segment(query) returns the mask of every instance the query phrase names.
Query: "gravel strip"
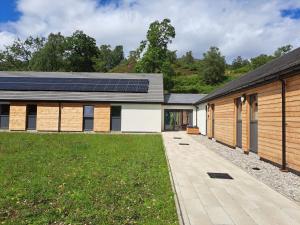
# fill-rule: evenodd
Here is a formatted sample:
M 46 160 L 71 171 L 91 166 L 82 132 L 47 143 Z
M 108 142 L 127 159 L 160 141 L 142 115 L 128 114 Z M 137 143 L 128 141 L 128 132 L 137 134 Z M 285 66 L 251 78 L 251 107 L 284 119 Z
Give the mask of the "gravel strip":
M 260 160 L 258 155 L 250 152 L 248 155 L 244 154 L 242 150 L 238 148 L 235 150 L 228 147 L 224 145 L 209 139 L 205 136 L 199 135 L 201 136 L 192 136 L 195 140 L 199 141 L 209 149 L 217 153 L 241 168 L 261 181 L 273 189 L 293 200 L 299 204 L 300 204 L 300 176 L 297 175 L 290 172 L 281 172 L 279 168 L 269 163 Z M 254 166 L 261 170 L 253 170 Z

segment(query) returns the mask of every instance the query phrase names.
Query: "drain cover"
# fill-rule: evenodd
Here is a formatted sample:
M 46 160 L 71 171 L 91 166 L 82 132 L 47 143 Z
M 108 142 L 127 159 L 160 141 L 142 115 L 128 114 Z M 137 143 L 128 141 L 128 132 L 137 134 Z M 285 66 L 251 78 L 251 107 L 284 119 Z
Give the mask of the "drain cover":
M 256 167 L 251 168 L 254 170 L 260 170 L 260 168 Z
M 187 143 L 179 143 L 179 145 L 190 145 Z
M 208 174 L 210 178 L 219 179 L 234 179 L 227 173 L 215 173 L 209 172 L 206 174 Z
M 183 139 L 180 137 L 175 137 L 172 139 Z

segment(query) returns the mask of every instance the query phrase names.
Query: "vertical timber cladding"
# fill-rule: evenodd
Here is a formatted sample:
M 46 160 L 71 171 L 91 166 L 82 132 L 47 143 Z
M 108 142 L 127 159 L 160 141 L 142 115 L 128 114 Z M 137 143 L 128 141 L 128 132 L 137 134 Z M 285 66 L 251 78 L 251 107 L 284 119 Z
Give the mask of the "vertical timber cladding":
M 110 104 L 96 104 L 94 107 L 94 131 L 99 132 L 109 132 L 110 130 Z
M 26 103 L 20 102 L 11 102 L 10 104 L 10 108 L 9 125 L 9 129 L 13 131 L 22 131 L 26 130 Z
M 81 103 L 62 103 L 61 106 L 61 131 L 71 131 L 69 132 L 82 131 L 83 129 L 83 104 Z
M 37 106 L 37 130 L 40 131 L 58 131 L 59 121 L 59 104 L 57 103 L 38 103 Z
M 250 143 L 250 100 L 249 95 L 253 94 L 257 94 L 258 98 L 258 153 L 260 157 L 281 164 L 282 145 L 281 120 L 281 83 L 278 81 L 252 89 L 219 98 L 208 103 L 211 104 L 215 104 L 215 138 L 216 140 L 231 146 L 236 146 L 236 110 L 235 99 L 240 97 L 245 94 L 246 98 L 242 105 L 242 147 L 244 151 L 249 151 Z
M 286 80 L 286 150 L 287 166 L 292 169 L 300 171 L 300 77 L 296 76 L 290 78 Z

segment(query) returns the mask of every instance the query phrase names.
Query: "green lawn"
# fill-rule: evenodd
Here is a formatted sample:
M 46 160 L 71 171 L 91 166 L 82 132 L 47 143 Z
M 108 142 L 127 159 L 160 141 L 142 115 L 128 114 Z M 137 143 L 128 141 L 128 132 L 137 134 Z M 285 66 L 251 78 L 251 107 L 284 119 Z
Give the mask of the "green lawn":
M 0 224 L 127 224 L 178 224 L 175 205 L 170 183 L 163 147 L 161 135 L 110 135 L 88 134 L 40 134 L 18 133 L 0 133 Z

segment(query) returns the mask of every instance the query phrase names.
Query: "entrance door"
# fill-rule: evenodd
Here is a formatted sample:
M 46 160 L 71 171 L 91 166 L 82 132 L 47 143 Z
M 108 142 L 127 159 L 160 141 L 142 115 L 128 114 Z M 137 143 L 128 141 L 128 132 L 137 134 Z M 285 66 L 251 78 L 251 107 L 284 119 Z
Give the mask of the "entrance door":
M 214 122 L 215 118 L 214 111 L 214 105 L 211 105 L 211 109 L 212 113 L 211 115 L 212 123 L 212 138 L 214 138 L 214 127 L 215 123 Z
M 164 130 L 175 131 L 186 130 L 186 129 L 188 125 L 192 126 L 193 124 L 193 111 L 191 110 L 182 110 L 170 109 L 166 109 L 164 112 Z
M 256 94 L 250 96 L 250 151 L 257 153 L 258 149 L 258 103 L 257 96 Z
M 111 106 L 111 131 L 121 131 L 121 106 Z
M 27 122 L 26 126 L 27 130 L 36 130 L 36 123 L 37 109 L 37 105 L 27 105 Z
M 237 98 L 236 101 L 237 114 L 236 117 L 237 118 L 236 125 L 236 141 L 237 139 L 236 145 L 237 147 L 242 148 L 242 102 L 240 98 Z

